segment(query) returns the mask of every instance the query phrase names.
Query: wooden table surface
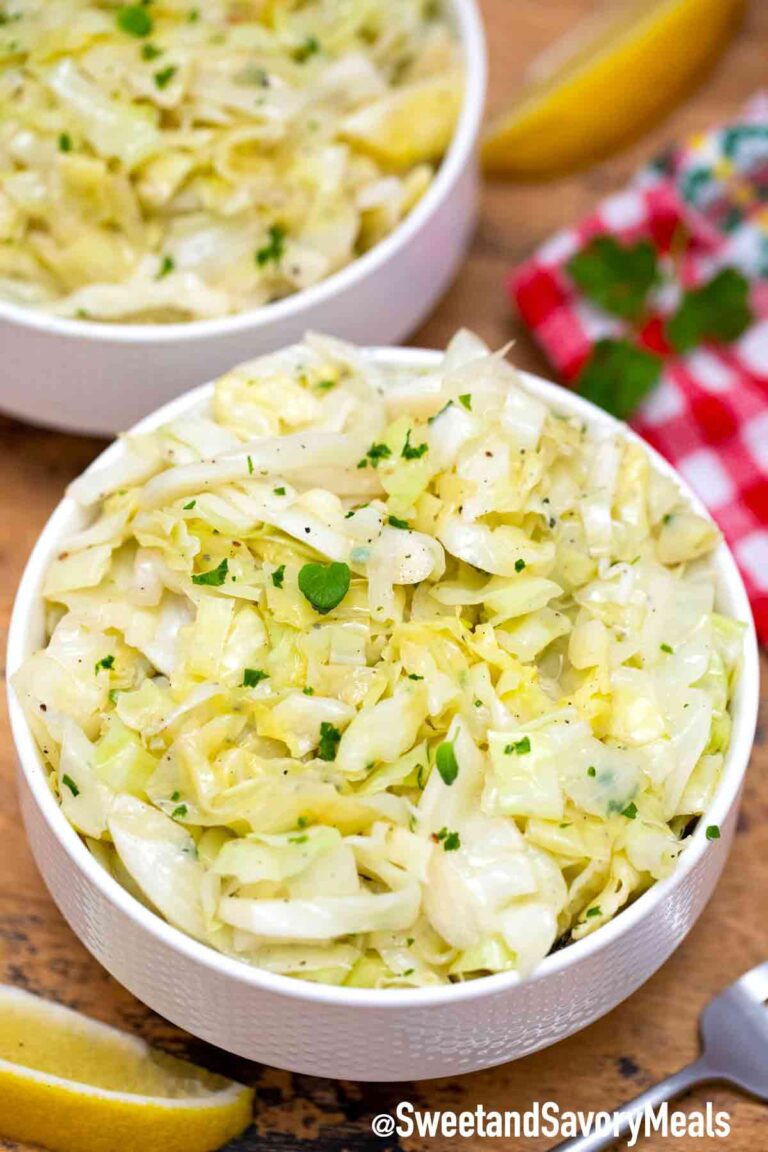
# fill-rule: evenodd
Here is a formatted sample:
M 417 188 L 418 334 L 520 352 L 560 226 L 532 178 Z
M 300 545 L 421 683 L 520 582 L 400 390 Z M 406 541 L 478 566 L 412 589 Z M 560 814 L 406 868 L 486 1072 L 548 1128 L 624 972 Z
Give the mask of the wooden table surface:
M 768 749 L 759 733 L 734 850 L 715 896 L 693 932 L 665 967 L 625 1004 L 586 1031 L 549 1050 L 501 1068 L 456 1079 L 400 1085 L 367 1085 L 319 1080 L 241 1062 L 188 1037 L 144 1008 L 101 969 L 67 928 L 38 876 L 23 835 L 14 789 L 14 754 L 4 712 L 0 737 L 0 979 L 61 1001 L 256 1085 L 259 1098 L 254 1128 L 230 1149 L 304 1149 L 316 1142 L 329 1149 L 387 1149 L 397 1145 L 371 1135 L 370 1117 L 408 1099 L 425 1108 L 527 1109 L 535 1101 L 556 1100 L 563 1109 L 611 1109 L 696 1056 L 696 1018 L 705 1001 L 725 984 L 768 956 L 768 929 L 765 918 L 768 865 Z M 545 371 L 542 360 L 509 311 L 503 288 L 504 273 L 553 230 L 578 218 L 600 196 L 620 187 L 637 166 L 663 143 L 732 116 L 763 81 L 768 38 L 768 2 L 753 0 L 746 27 L 705 85 L 652 134 L 610 161 L 572 178 L 545 185 L 490 185 L 485 188 L 480 223 L 468 262 L 432 318 L 414 338 L 414 343 L 441 346 L 460 324 L 472 327 L 495 346 L 516 339 L 515 359 L 520 366 Z M 64 487 L 102 447 L 98 442 L 33 429 L 0 417 L 0 628 L 5 632 L 15 589 L 27 554 Z M 528 61 L 591 6 L 588 0 L 483 0 L 490 44 L 492 109 L 515 88 Z M 670 1147 L 705 1152 L 725 1146 L 732 1152 L 761 1152 L 768 1147 L 768 1113 L 756 1103 L 717 1088 L 694 1093 L 689 1103 L 701 1107 L 707 1098 L 733 1114 L 729 1140 L 666 1141 L 657 1135 L 641 1145 L 650 1152 Z M 438 1139 L 405 1141 L 403 1147 L 444 1149 L 460 1142 Z M 548 1141 L 503 1142 L 510 1149 L 544 1149 Z M 469 1151 L 500 1142 L 477 1138 L 461 1142 Z

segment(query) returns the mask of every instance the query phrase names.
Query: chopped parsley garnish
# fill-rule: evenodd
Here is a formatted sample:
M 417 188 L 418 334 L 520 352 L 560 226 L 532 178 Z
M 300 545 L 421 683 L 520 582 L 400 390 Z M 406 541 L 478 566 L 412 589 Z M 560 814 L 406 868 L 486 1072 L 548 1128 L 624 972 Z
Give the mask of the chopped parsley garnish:
M 373 468 L 377 467 L 380 460 L 391 456 L 391 450 L 387 444 L 383 443 L 374 443 L 368 450 L 365 457 L 358 463 L 358 468 L 362 468 L 366 467 L 369 460 Z
M 308 842 L 309 838 L 308 834 L 305 833 L 297 836 L 292 836 L 288 838 L 288 842 L 292 844 L 302 844 Z
M 300 815 L 297 820 L 297 828 L 302 829 L 308 826 L 309 822 L 309 818 L 305 815 Z
M 669 645 L 663 642 L 660 646 L 661 651 L 667 654 L 673 654 L 673 648 Z
M 634 820 L 637 817 L 638 811 L 637 807 L 634 802 L 630 802 L 621 814 L 628 819 Z
M 70 134 L 63 131 L 58 138 L 58 147 L 60 151 L 66 153 L 71 151 L 72 147 L 72 142 Z
M 121 31 L 138 38 L 149 35 L 153 27 L 152 17 L 143 4 L 121 6 L 118 10 L 116 16 L 117 24 Z
M 247 457 L 247 463 L 248 471 L 249 475 L 253 475 L 254 471 L 254 466 L 252 458 L 250 454 Z
M 114 655 L 111 654 L 105 657 L 95 663 L 95 672 L 97 673 L 102 669 L 109 670 L 114 667 L 115 659 Z
M 173 65 L 169 65 L 154 74 L 154 80 L 157 87 L 163 89 L 168 86 L 177 72 L 177 67 Z
M 403 977 L 407 977 L 413 974 L 415 970 L 413 967 L 406 969 L 402 974 Z
M 171 813 L 173 819 L 183 819 L 187 816 L 188 812 L 188 808 L 185 804 L 181 804 L 173 810 L 172 815 Z
M 526 562 L 523 558 L 518 558 L 515 562 L 514 568 L 516 573 L 521 573 L 526 567 Z
M 179 801 L 181 795 L 179 791 L 174 791 L 170 798 L 171 802 L 175 803 Z
M 314 35 L 310 35 L 293 51 L 293 57 L 296 62 L 300 63 L 304 63 L 314 55 L 319 54 L 321 50 L 321 46 L 319 40 Z
M 444 783 L 449 786 L 453 784 L 458 775 L 459 767 L 455 754 L 453 743 L 447 741 L 440 744 L 437 749 L 435 761 L 437 769 Z
M 243 677 L 242 686 L 250 688 L 256 687 L 261 681 L 269 678 L 269 674 L 260 669 L 246 668 L 243 673 Z
M 163 54 L 163 49 L 152 43 L 144 43 L 141 48 L 141 56 L 146 61 L 153 61 Z
M 444 826 L 435 836 L 436 841 L 442 843 L 443 848 L 446 852 L 458 850 L 461 846 L 459 833 L 454 831 L 450 831 Z
M 321 760 L 326 761 L 335 761 L 341 737 L 341 732 L 332 724 L 324 720 L 320 726 L 320 736 L 318 750 L 318 755 Z
M 718 825 L 711 825 L 706 828 L 706 838 L 709 840 L 716 840 L 720 838 L 721 834 L 720 829 Z
M 280 496 L 284 496 L 286 493 L 286 488 L 282 486 L 273 489 L 274 494 Z
M 322 391 L 330 390 L 336 385 L 337 381 L 330 379 L 323 379 L 315 384 L 315 388 Z
M 196 499 L 193 499 L 183 506 L 183 510 L 193 510 L 196 505 Z
M 271 579 L 272 583 L 275 588 L 282 588 L 284 583 L 285 568 L 285 564 L 282 564 L 273 571 L 271 575 Z
M 430 425 L 434 423 L 443 413 L 453 406 L 453 401 L 449 400 L 437 413 L 432 416 L 428 418 L 427 423 Z
M 314 688 L 310 686 L 306 686 L 303 690 L 303 694 L 307 696 L 314 696 Z
M 174 271 L 175 265 L 173 258 L 168 255 L 164 255 L 162 259 L 160 268 L 155 279 L 162 279 Z
M 425 443 L 415 446 L 411 446 L 410 439 L 412 430 L 410 428 L 407 433 L 401 454 L 402 458 L 407 460 L 420 459 L 428 450 L 428 445 Z
M 415 681 L 423 681 L 425 677 L 412 673 L 408 675 L 408 679 Z
M 522 755 L 530 753 L 531 749 L 530 737 L 526 736 L 519 740 L 505 746 L 504 752 L 509 755 L 513 754 Z
M 597 774 L 597 770 L 596 770 L 595 766 L 589 766 L 587 769 L 587 775 L 591 778 L 595 778 Z
M 225 557 L 216 568 L 202 573 L 192 575 L 192 584 L 197 585 L 219 587 L 223 585 L 228 575 L 228 561 Z
M 351 573 L 347 563 L 332 562 L 328 564 L 311 563 L 305 564 L 299 572 L 298 583 L 299 589 L 315 610 L 321 615 L 325 615 L 338 606 L 347 594 L 350 585 Z
M 594 906 L 587 910 L 586 915 L 587 918 L 590 918 L 601 915 L 602 913 L 600 906 Z
M 273 224 L 268 230 L 268 241 L 256 251 L 255 259 L 258 266 L 262 267 L 270 263 L 279 264 L 282 259 L 285 249 L 286 231 L 280 224 Z
M 388 524 L 393 527 L 399 529 L 408 530 L 409 526 L 408 522 L 393 515 L 388 515 Z
M 459 395 L 459 401 L 468 411 L 472 411 L 472 401 L 471 394 L 468 393 Z
M 80 790 L 76 784 L 68 774 L 64 774 L 62 777 L 62 784 L 66 786 L 74 797 L 76 797 L 80 794 Z

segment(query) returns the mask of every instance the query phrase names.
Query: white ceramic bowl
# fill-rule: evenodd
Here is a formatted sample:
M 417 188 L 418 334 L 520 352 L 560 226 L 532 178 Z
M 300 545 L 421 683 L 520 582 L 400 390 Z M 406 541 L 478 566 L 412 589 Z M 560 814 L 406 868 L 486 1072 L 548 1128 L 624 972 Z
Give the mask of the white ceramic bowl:
M 362 990 L 310 984 L 247 966 L 189 938 L 144 907 L 102 869 L 60 811 L 18 701 L 11 689 L 8 703 L 20 763 L 19 784 L 22 811 L 35 859 L 54 899 L 81 941 L 121 984 L 163 1016 L 192 1033 L 226 1050 L 271 1065 L 318 1076 L 383 1081 L 427 1078 L 469 1072 L 521 1057 L 580 1030 L 624 1000 L 658 969 L 685 937 L 710 897 L 728 855 L 755 728 L 758 696 L 757 644 L 749 604 L 733 558 L 723 544 L 716 557 L 719 608 L 747 623 L 742 667 L 733 702 L 733 735 L 718 793 L 673 874 L 592 935 L 547 957 L 531 977 L 521 982 L 514 973 L 495 975 L 458 985 L 420 990 Z M 67 497 L 55 510 L 30 557 L 14 607 L 7 656 L 8 676 L 44 641 L 41 590 L 45 569 L 65 538 L 85 525 L 88 516 Z M 615 420 L 578 397 L 536 377 L 524 377 L 530 390 L 561 411 L 573 412 L 594 426 L 620 427 Z M 212 389 L 207 384 L 175 400 L 137 426 L 143 432 L 209 403 Z M 437 360 L 437 352 L 389 349 L 370 352 L 378 363 L 429 366 Z M 657 468 L 675 478 L 699 511 L 704 510 L 669 465 L 649 449 Z M 118 459 L 125 447 L 117 441 L 92 466 L 102 467 Z M 704 837 L 706 824 L 719 824 L 722 838 L 711 842 Z
M 362 345 L 397 344 L 413 332 L 434 307 L 459 268 L 474 227 L 479 181 L 476 148 L 486 91 L 486 59 L 484 33 L 475 0 L 443 0 L 459 37 L 466 70 L 465 99 L 454 139 L 427 193 L 399 227 L 362 257 L 315 286 L 274 303 L 230 317 L 179 324 L 106 324 L 54 317 L 0 300 L 0 346 L 4 357 L 0 377 L 0 409 L 13 416 L 74 432 L 107 435 L 118 433 L 189 387 L 190 383 L 214 378 L 233 364 L 299 340 L 307 329 L 324 330 Z

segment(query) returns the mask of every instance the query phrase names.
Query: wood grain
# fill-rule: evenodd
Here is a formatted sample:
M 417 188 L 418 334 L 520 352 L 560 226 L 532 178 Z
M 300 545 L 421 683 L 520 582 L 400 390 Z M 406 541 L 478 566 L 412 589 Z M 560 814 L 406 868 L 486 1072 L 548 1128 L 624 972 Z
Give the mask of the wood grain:
M 713 900 L 694 931 L 664 969 L 624 1005 L 586 1031 L 554 1048 L 506 1067 L 454 1080 L 379 1086 L 317 1080 L 238 1061 L 187 1036 L 148 1011 L 119 986 L 88 955 L 64 923 L 39 878 L 26 845 L 15 800 L 13 750 L 4 714 L 0 734 L 0 979 L 52 997 L 258 1086 L 258 1105 L 255 1126 L 230 1151 L 303 1149 L 318 1144 L 327 1149 L 391 1149 L 398 1141 L 376 1139 L 370 1132 L 370 1117 L 404 1099 L 432 1108 L 527 1109 L 534 1101 L 552 1099 L 568 1110 L 613 1107 L 695 1056 L 697 1013 L 710 995 L 768 954 L 768 930 L 765 919 L 768 861 L 768 749 L 759 733 L 733 854 Z M 571 178 L 544 185 L 489 185 L 484 192 L 480 223 L 469 260 L 438 309 L 413 342 L 440 347 L 460 324 L 472 327 L 494 345 L 516 340 L 515 360 L 523 367 L 543 371 L 546 367 L 508 308 L 503 288 L 505 272 L 553 230 L 574 220 L 604 194 L 621 186 L 638 165 L 666 142 L 732 116 L 764 80 L 768 27 L 768 3 L 754 0 L 745 28 L 708 81 L 656 131 L 606 163 Z M 79 473 L 102 446 L 96 441 L 65 437 L 0 419 L 0 626 L 6 630 L 15 589 L 29 549 L 67 481 Z M 492 69 L 491 107 L 497 107 L 514 90 L 528 60 L 591 6 L 586 0 L 484 0 Z M 751 1152 L 768 1148 L 767 1113 L 758 1104 L 720 1089 L 695 1093 L 697 1106 L 708 1098 L 732 1113 L 733 1132 L 725 1146 L 732 1152 Z M 459 1143 L 438 1139 L 405 1141 L 405 1148 L 443 1150 Z M 548 1146 L 545 1140 L 525 1140 L 503 1146 L 535 1151 Z M 657 1135 L 641 1146 L 651 1152 L 672 1146 Z M 695 1140 L 696 1152 L 714 1152 L 723 1142 Z M 461 1142 L 468 1151 L 500 1142 L 478 1138 Z

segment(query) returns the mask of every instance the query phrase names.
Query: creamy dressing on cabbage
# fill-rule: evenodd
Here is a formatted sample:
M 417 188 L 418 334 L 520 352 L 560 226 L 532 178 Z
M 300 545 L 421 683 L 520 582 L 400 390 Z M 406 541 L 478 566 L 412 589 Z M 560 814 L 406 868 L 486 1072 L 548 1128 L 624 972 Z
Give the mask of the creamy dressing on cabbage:
M 456 40 L 439 6 L 428 0 L 314 0 L 306 5 L 283 0 L 166 0 L 129 4 L 98 0 L 5 0 L 0 15 L 0 297 L 72 318 L 129 322 L 163 322 L 205 319 L 250 309 L 308 287 L 348 264 L 392 231 L 424 194 L 451 139 L 462 99 L 463 84 Z
M 305 979 L 368 987 L 435 985 L 507 970 L 527 974 L 552 948 L 597 930 L 658 879 L 671 874 L 695 821 L 710 806 L 730 738 L 729 702 L 741 648 L 741 626 L 717 613 L 709 555 L 719 539 L 714 524 L 696 514 L 638 444 L 559 414 L 528 392 L 509 363 L 463 331 L 430 370 L 381 367 L 355 348 L 324 336 L 241 366 L 217 381 L 211 402 L 152 433 L 129 437 L 118 464 L 85 473 L 70 492 L 93 515 L 89 526 L 66 542 L 45 578 L 49 641 L 14 677 L 64 813 L 100 861 L 128 890 L 185 932 L 249 963 Z

